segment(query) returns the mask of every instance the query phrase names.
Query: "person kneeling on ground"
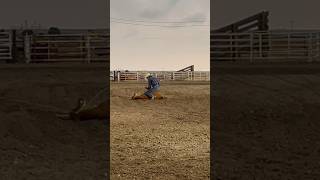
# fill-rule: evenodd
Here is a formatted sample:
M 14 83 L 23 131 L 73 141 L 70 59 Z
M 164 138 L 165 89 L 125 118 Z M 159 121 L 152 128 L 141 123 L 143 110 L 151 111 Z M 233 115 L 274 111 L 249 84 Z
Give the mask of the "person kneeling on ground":
M 160 84 L 159 80 L 155 77 L 153 77 L 150 73 L 146 73 L 148 74 L 144 77 L 148 80 L 148 86 L 146 87 L 147 91 L 142 95 L 138 96 L 137 97 L 136 92 L 132 98 L 133 99 L 163 99 L 159 92 L 160 90 Z

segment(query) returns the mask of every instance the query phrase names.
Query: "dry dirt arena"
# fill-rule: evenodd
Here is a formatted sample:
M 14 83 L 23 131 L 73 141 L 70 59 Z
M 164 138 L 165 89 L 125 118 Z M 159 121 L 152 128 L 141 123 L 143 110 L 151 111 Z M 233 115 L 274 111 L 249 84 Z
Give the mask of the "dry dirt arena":
M 143 93 L 145 89 L 146 83 L 111 83 L 111 130 L 110 134 L 111 148 L 111 179 L 162 179 L 166 180 L 175 179 L 209 179 L 210 149 L 210 87 L 209 82 L 200 82 L 196 83 L 186 82 L 161 82 L 161 93 L 168 98 L 164 100 L 131 100 L 130 98 L 134 92 Z
M 94 96 L 100 90 L 106 87 L 107 79 L 106 65 L 95 66 L 86 64 L 80 65 L 7 65 L 1 64 L 0 69 L 0 144 L 0 179 L 7 180 L 33 180 L 40 179 L 61 180 L 66 179 L 89 180 L 106 179 L 108 143 L 106 140 L 107 134 L 107 123 L 103 121 L 96 121 L 96 120 L 84 122 L 64 121 L 56 118 L 55 111 L 68 111 L 74 107 L 76 102 L 79 97 L 89 98 Z
M 212 142 L 213 152 L 213 176 L 215 180 L 301 180 L 308 180 L 319 179 L 320 175 L 320 81 L 320 64 L 254 64 L 250 65 L 242 64 L 224 64 L 214 63 L 212 67 L 213 75 L 213 102 L 212 109 L 213 121 L 211 125 L 213 136 Z

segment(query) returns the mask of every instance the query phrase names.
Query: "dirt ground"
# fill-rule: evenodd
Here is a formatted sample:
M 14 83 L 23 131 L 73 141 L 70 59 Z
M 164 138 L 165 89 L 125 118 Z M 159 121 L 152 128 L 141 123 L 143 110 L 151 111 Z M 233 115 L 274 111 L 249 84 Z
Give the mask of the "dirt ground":
M 111 83 L 111 130 L 110 134 L 111 148 L 111 179 L 163 179 L 167 180 L 172 179 L 209 179 L 210 149 L 210 87 L 209 82 L 189 83 L 190 82 L 178 83 L 167 83 L 163 82 L 161 88 L 161 93 L 168 98 L 164 100 L 129 100 L 134 92 L 140 93 L 144 92 L 145 83 Z
M 309 179 L 320 179 L 320 120 L 320 64 L 258 64 L 254 65 L 236 64 L 221 64 L 217 63 L 212 66 L 214 74 L 213 85 L 213 102 L 212 108 L 213 118 L 212 127 L 213 159 L 212 163 L 214 179 L 218 180 L 233 179 L 255 180 Z
M 84 122 L 64 121 L 56 118 L 55 111 L 68 111 L 74 107 L 79 97 L 91 98 L 101 89 L 106 87 L 107 78 L 105 65 L 93 66 L 87 64 L 75 66 L 74 64 L 69 66 L 41 65 L 1 65 L 0 70 L 0 79 L 1 77 L 0 89 L 0 179 L 10 179 L 19 180 L 48 179 L 52 180 L 71 179 L 87 180 L 106 179 L 107 165 L 107 143 L 106 139 L 107 131 L 107 123 L 102 121 L 92 121 Z

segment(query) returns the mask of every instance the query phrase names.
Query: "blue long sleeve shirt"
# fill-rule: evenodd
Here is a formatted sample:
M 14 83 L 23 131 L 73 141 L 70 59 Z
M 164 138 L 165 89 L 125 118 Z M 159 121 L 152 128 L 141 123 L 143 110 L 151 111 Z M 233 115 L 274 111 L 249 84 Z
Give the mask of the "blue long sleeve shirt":
M 158 79 L 154 77 L 149 77 L 148 80 L 148 87 L 149 89 L 156 88 L 160 87 L 160 83 Z

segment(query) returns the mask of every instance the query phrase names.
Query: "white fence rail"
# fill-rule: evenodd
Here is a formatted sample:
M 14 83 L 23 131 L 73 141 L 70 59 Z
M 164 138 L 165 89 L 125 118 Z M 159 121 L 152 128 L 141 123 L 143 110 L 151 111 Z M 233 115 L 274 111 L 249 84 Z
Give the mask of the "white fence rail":
M 157 78 L 162 81 L 210 81 L 210 72 L 208 71 L 197 71 L 183 72 L 163 71 L 155 71 L 153 72 L 148 72 L 150 73 Z M 147 72 L 141 71 L 111 71 L 110 74 L 110 80 L 115 81 L 143 81 L 145 80 L 145 76 Z
M 34 62 L 71 62 L 75 61 L 84 62 L 92 62 L 107 61 L 109 58 L 109 34 L 60 34 L 58 35 L 43 35 L 25 36 L 24 46 L 25 48 L 25 55 L 27 63 Z
M 0 60 L 4 60 L 11 59 L 12 57 L 12 40 L 11 33 L 9 32 L 0 32 Z
M 320 32 L 311 32 L 294 31 L 290 32 L 262 32 L 240 33 L 215 33 L 211 34 L 211 57 L 214 61 L 233 60 L 235 61 L 248 60 L 252 62 L 261 60 L 270 61 L 279 61 L 283 60 L 288 61 L 292 60 L 301 61 L 315 61 L 320 60 Z

